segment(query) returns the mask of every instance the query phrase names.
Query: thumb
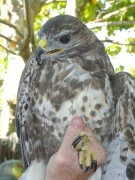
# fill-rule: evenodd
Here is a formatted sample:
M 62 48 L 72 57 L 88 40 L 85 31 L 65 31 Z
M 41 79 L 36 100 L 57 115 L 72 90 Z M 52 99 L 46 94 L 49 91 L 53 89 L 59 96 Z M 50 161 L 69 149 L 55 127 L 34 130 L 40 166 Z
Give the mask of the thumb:
M 62 151 L 66 151 L 67 153 L 67 149 L 70 149 L 72 152 L 71 145 L 76 136 L 79 135 L 80 132 L 84 130 L 85 126 L 85 124 L 82 118 L 80 117 L 76 117 L 72 119 L 69 125 L 65 134 L 65 136 L 63 140 L 62 144 L 59 150 Z

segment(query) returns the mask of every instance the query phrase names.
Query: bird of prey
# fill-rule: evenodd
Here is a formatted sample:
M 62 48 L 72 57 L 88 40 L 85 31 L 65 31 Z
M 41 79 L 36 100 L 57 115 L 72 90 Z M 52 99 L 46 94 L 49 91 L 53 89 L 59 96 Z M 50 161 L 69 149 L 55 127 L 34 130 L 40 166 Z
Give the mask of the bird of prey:
M 16 124 L 18 137 L 20 138 L 23 163 L 26 169 L 25 173 L 21 176 L 20 180 L 26 179 L 33 180 L 45 180 L 45 168 L 49 159 L 59 148 L 67 127 L 74 116 L 81 116 L 85 122 L 87 126 L 93 130 L 96 136 L 102 144 L 107 149 L 107 157 L 105 163 L 100 172 L 100 177 L 96 179 L 96 173 L 99 173 L 98 168 L 92 178 L 96 180 L 118 180 L 135 179 L 135 79 L 129 74 L 125 72 L 115 73 L 112 65 L 106 52 L 103 44 L 85 24 L 76 18 L 68 15 L 61 15 L 50 19 L 42 26 L 39 32 L 39 44 L 37 50 L 32 53 L 26 65 L 21 78 L 18 92 L 18 96 L 16 112 Z M 87 143 L 89 137 L 82 131 L 75 140 L 72 145 L 74 149 L 78 150 L 79 142 Z M 89 161 L 88 166 L 83 162 L 81 162 L 86 171 L 90 168 L 96 168 L 96 154 L 91 152 L 92 161 L 88 160 L 87 153 L 85 158 Z M 38 169 L 35 174 L 36 167 Z

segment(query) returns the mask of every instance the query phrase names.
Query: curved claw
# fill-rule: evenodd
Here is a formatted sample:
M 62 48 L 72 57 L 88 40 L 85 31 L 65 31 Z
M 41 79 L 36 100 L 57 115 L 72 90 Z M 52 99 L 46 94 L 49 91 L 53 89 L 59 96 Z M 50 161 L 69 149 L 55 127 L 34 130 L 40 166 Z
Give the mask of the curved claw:
M 84 172 L 86 172 L 90 169 L 93 169 L 94 171 L 94 173 L 97 169 L 97 161 L 93 160 L 95 161 L 92 161 L 91 165 L 89 167 L 85 167 Z
M 86 166 L 84 170 L 84 172 L 86 172 L 90 169 L 93 169 L 94 173 L 97 169 L 97 160 L 93 160 L 92 159 L 91 164 L 90 166 Z
M 94 173 L 97 169 L 97 160 L 94 160 L 93 163 L 93 165 Z
M 97 158 L 95 153 L 93 152 L 91 153 L 92 159 L 92 165 L 93 165 L 92 169 L 94 169 L 94 173 L 96 171 L 97 167 Z
M 78 146 L 81 141 L 82 141 L 82 144 L 85 140 L 82 139 L 84 138 L 88 138 L 88 135 L 84 132 L 83 131 L 80 133 L 81 134 L 77 136 L 72 143 L 72 146 L 75 150 L 77 148 L 77 144 Z
M 80 168 L 83 169 L 84 172 L 86 172 L 90 169 L 93 169 L 94 173 L 96 171 L 97 167 L 97 158 L 95 153 L 91 150 L 89 146 L 93 141 L 93 137 L 89 137 L 85 132 L 81 132 L 80 135 L 77 136 L 74 140 L 72 144 L 73 149 L 75 149 L 78 153 L 78 157 Z
M 84 173 L 85 171 L 85 173 L 91 168 L 89 167 L 85 167 Z
M 93 164 L 94 166 L 93 160 L 90 167 L 90 169 L 93 169 Z
M 80 135 L 76 137 L 72 143 L 72 147 L 75 149 L 78 144 L 81 140 L 82 139 L 81 135 Z

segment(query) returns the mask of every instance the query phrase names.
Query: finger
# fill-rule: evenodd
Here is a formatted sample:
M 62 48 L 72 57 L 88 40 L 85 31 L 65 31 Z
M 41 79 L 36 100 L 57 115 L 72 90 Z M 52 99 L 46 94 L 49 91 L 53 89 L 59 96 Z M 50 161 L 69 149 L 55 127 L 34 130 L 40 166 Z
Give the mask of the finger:
M 65 134 L 65 136 L 63 140 L 62 144 L 60 148 L 60 151 L 64 151 L 63 150 L 67 152 L 67 148 L 71 150 L 72 152 L 71 145 L 75 137 L 85 128 L 85 124 L 82 118 L 80 117 L 76 117 L 72 119 L 69 125 Z
M 91 172 L 85 173 L 82 170 L 79 166 L 78 157 L 78 155 L 76 151 L 73 151 L 72 147 L 72 143 L 76 136 L 77 137 L 85 128 L 85 124 L 82 118 L 78 117 L 74 117 L 76 118 L 73 118 L 67 129 L 66 133 L 61 146 L 58 152 L 56 157 L 60 167 L 61 167 L 61 172 L 63 168 L 63 173 L 66 166 L 66 173 L 70 174 L 70 179 L 78 179 L 83 180 L 87 179 Z M 72 178 L 72 177 L 76 177 L 77 178 Z

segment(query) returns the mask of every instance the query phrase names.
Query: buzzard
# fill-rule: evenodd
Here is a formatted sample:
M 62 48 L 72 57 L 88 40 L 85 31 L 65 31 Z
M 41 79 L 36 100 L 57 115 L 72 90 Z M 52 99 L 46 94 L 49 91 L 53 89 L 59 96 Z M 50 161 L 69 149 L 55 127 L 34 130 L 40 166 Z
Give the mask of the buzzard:
M 58 150 L 67 127 L 72 118 L 76 116 L 81 116 L 85 122 L 87 126 L 93 130 L 96 136 L 102 144 L 107 149 L 107 159 L 102 169 L 102 173 L 100 179 L 105 180 L 116 180 L 135 179 L 135 80 L 129 73 L 123 72 L 115 74 L 112 65 L 106 52 L 103 44 L 81 21 L 74 17 L 67 15 L 60 15 L 49 20 L 40 28 L 39 35 L 40 39 L 38 49 L 32 53 L 26 65 L 21 78 L 18 92 L 18 96 L 16 112 L 16 121 L 17 133 L 21 143 L 22 158 L 26 170 L 20 179 L 41 180 L 45 179 L 45 167 L 50 157 Z M 73 142 L 73 147 L 76 149 L 78 138 Z M 96 156 L 93 151 L 93 155 L 95 164 L 94 168 L 96 169 Z M 37 167 L 40 171 L 33 173 Z M 83 137 L 82 133 L 79 137 Z

